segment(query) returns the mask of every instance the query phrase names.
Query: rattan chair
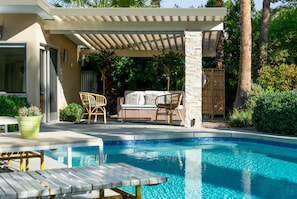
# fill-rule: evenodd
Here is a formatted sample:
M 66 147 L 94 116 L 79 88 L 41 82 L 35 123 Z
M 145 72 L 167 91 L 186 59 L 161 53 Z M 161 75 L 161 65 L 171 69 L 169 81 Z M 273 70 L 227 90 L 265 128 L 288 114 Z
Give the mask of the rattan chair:
M 184 120 L 180 111 L 181 101 L 182 103 L 182 97 L 183 97 L 182 93 L 171 93 L 169 94 L 161 95 L 156 97 L 155 101 L 155 105 L 157 106 L 155 121 L 157 121 L 158 115 L 162 114 L 161 112 L 162 110 L 165 111 L 165 115 L 167 115 L 167 120 L 168 124 L 172 125 L 172 117 L 175 111 L 176 111 L 178 116 L 184 125 Z
M 80 97 L 83 108 L 83 115 L 87 115 L 88 117 L 88 124 L 90 124 L 91 116 L 95 116 L 94 121 L 95 122 L 97 121 L 97 117 L 98 115 L 102 115 L 104 120 L 105 125 L 106 123 L 106 110 L 107 100 L 105 96 L 97 94 L 86 92 L 79 92 Z

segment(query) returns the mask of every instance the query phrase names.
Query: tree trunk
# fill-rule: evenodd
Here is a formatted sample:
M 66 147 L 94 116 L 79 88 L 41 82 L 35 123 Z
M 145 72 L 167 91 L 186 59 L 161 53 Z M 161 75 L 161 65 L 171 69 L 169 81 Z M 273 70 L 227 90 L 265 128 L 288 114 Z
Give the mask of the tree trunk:
M 105 92 L 106 86 L 106 77 L 104 73 L 102 76 L 103 90 L 103 95 L 106 95 L 106 90 Z
M 263 0 L 262 18 L 261 21 L 260 29 L 259 48 L 258 66 L 258 70 L 260 69 L 266 64 L 267 60 L 268 52 L 267 53 L 268 45 L 268 29 L 270 14 L 270 0 Z
M 170 83 L 171 79 L 169 75 L 167 78 L 167 91 L 170 91 Z
M 244 105 L 247 98 L 248 93 L 251 89 L 251 46 L 252 42 L 251 33 L 251 1 L 249 0 L 241 0 L 240 2 L 241 8 L 240 12 L 241 16 L 241 33 L 240 54 L 240 59 L 239 74 L 237 91 L 235 103 L 235 108 L 239 109 L 244 108 Z

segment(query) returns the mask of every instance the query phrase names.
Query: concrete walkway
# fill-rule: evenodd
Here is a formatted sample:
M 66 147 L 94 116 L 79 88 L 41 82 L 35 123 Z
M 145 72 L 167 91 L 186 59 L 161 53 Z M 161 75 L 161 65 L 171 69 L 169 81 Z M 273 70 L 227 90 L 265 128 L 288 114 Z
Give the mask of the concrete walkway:
M 203 123 L 207 127 L 197 128 L 187 128 L 176 123 L 172 125 L 169 125 L 164 122 L 155 123 L 153 122 L 131 122 L 109 121 L 105 124 L 100 121 L 96 123 L 92 123 L 88 125 L 86 121 L 83 121 L 79 123 L 67 122 L 62 122 L 43 124 L 41 126 L 41 131 L 51 131 L 68 130 L 95 136 L 102 138 L 105 141 L 135 140 L 154 139 L 187 138 L 185 137 L 192 136 L 196 133 L 213 132 L 219 132 L 223 130 L 229 130 L 229 129 L 224 122 L 213 122 Z

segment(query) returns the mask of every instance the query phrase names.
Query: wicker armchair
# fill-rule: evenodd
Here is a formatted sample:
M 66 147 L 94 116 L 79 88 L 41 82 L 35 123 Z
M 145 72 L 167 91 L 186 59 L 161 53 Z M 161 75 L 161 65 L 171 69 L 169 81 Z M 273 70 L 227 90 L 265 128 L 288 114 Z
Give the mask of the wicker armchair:
M 155 104 L 157 107 L 155 121 L 157 121 L 157 119 L 158 115 L 163 114 L 159 112 L 163 110 L 165 111 L 165 115 L 167 115 L 167 120 L 168 124 L 172 125 L 172 118 L 174 111 L 176 111 L 178 115 L 178 116 L 184 125 L 184 120 L 180 111 L 180 109 L 182 98 L 182 93 L 170 93 L 172 94 L 168 94 L 157 96 L 155 100 Z
M 106 123 L 106 110 L 107 100 L 105 96 L 97 94 L 86 92 L 79 92 L 80 97 L 84 111 L 83 109 L 83 115 L 88 115 L 88 124 L 90 124 L 91 116 L 94 115 L 95 117 L 94 122 L 98 121 L 97 120 L 97 116 L 99 115 L 103 115 L 105 125 Z

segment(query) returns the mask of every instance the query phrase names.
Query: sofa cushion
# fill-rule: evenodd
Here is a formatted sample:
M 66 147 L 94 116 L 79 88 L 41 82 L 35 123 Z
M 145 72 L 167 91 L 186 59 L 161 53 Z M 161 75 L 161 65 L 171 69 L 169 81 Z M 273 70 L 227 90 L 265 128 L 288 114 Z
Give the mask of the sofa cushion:
M 155 105 L 155 100 L 157 96 L 163 95 L 167 92 L 165 91 L 160 91 L 152 90 L 148 90 L 146 91 L 145 92 L 145 105 Z M 160 98 L 157 103 L 164 103 L 164 98 Z
M 143 105 L 145 103 L 144 92 L 145 91 L 125 91 L 124 96 L 125 94 L 125 104 L 136 105 Z

